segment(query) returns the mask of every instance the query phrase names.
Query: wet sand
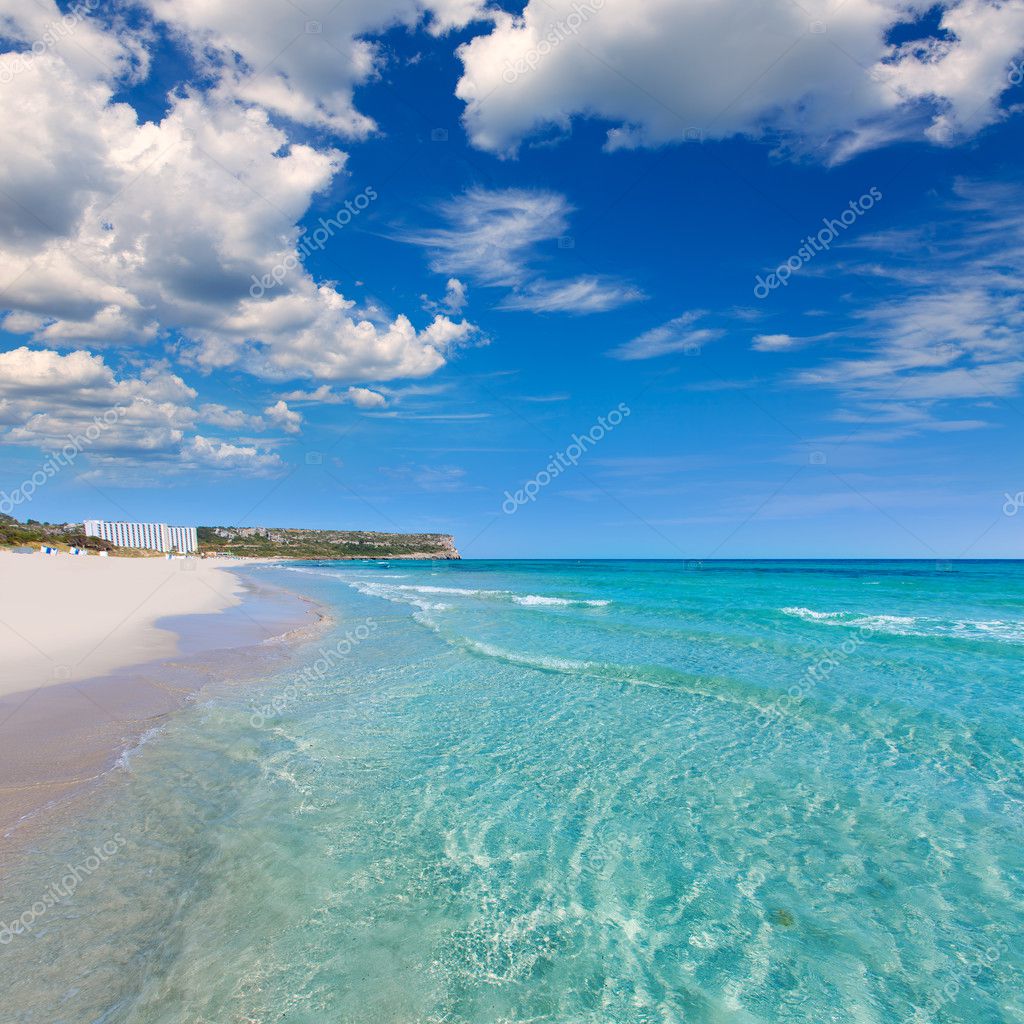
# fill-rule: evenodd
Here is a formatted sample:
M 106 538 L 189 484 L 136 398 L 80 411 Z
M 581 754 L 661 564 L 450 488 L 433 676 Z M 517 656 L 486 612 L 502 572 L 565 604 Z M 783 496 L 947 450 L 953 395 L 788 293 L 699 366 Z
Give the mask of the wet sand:
M 0 696 L 62 683 L 94 678 L 125 666 L 141 663 L 176 653 L 176 634 L 157 625 L 158 620 L 183 614 L 216 613 L 240 603 L 240 581 L 226 568 L 237 563 L 224 559 L 174 559 L 27 554 L 21 555 L 3 551 L 0 560 Z
M 118 669 L 92 679 L 54 683 L 0 695 L 0 852 L 45 826 L 54 815 L 69 812 L 69 804 L 113 767 L 124 751 L 208 685 L 226 680 L 238 683 L 253 680 L 286 666 L 304 641 L 314 639 L 325 620 L 318 607 L 297 595 L 227 572 L 235 605 L 213 614 L 181 615 L 159 619 L 154 625 L 172 639 L 178 651 L 173 655 Z

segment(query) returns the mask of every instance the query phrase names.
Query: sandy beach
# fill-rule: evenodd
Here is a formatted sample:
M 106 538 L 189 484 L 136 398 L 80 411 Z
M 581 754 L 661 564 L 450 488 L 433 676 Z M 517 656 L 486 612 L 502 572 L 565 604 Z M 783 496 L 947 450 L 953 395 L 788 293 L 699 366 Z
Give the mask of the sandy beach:
M 296 631 L 297 639 L 320 618 L 312 605 L 277 587 L 268 587 L 234 573 L 246 564 L 233 559 L 181 560 L 28 555 L 0 552 L 0 801 L 0 852 L 16 823 L 42 824 L 41 808 L 56 806 L 107 771 L 122 751 L 208 683 L 257 675 L 288 658 L 290 646 L 265 642 Z
M 237 577 L 224 569 L 230 560 L 209 559 L 115 558 L 27 555 L 0 552 L 0 662 L 4 667 L 0 682 L 0 696 L 65 682 L 73 682 L 103 675 L 123 666 L 137 664 L 175 653 L 176 634 L 155 624 L 168 616 L 214 613 L 239 604 L 242 587 Z

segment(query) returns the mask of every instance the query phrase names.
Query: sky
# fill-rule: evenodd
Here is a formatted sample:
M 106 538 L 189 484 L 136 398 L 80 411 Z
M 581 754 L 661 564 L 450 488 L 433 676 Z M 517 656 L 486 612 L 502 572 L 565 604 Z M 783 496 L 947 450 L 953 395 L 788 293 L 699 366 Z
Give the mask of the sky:
M 464 557 L 909 557 L 938 560 L 1021 556 L 1024 518 L 1024 302 L 1024 144 L 1024 0 L 923 3 L 876 0 L 530 0 L 526 5 L 464 0 L 124 0 L 0 0 L 0 111 L 7 145 L 0 186 L 0 511 L 48 522 L 104 518 L 178 523 L 453 533 Z

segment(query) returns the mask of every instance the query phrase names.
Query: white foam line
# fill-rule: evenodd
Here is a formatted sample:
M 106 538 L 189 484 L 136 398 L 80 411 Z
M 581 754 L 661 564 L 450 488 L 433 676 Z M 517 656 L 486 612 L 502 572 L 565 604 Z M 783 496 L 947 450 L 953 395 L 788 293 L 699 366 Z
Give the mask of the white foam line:
M 510 599 L 513 603 L 525 607 L 605 607 L 612 602 L 602 599 L 578 599 L 529 594 L 521 595 L 510 591 L 436 586 L 432 585 L 392 584 L 387 580 L 360 578 L 344 578 L 347 585 L 368 596 L 375 596 L 397 603 L 404 603 L 423 608 L 423 603 L 413 598 L 406 598 L 401 595 L 438 595 L 490 599 Z M 450 606 L 430 605 L 431 609 L 440 610 Z
M 164 731 L 166 726 L 162 725 L 151 728 L 142 734 L 134 745 L 124 750 L 115 762 L 115 767 L 119 768 L 125 771 L 130 770 L 131 760 L 142 748 L 147 743 L 152 739 Z
M 847 611 L 822 612 L 803 607 L 792 606 L 780 609 L 783 613 L 809 622 L 818 622 L 828 625 L 867 629 L 894 635 L 926 637 L 949 637 L 971 640 L 989 640 L 1008 643 L 1024 643 L 1024 622 L 1000 620 L 947 620 L 931 617 L 898 616 L 883 614 L 863 614 Z

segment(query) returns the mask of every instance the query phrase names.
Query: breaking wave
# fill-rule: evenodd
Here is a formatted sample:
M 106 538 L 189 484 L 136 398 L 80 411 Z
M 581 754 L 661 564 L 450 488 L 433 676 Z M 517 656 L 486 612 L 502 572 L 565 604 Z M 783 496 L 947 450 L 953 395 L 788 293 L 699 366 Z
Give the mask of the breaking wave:
M 782 607 L 782 613 L 809 622 L 817 622 L 829 625 L 872 630 L 876 632 L 894 635 L 929 637 L 947 637 L 969 640 L 987 640 L 1008 643 L 1024 643 L 1024 622 L 1008 620 L 954 620 L 926 617 L 868 614 L 845 611 L 818 611 L 804 607 Z
M 359 578 L 349 578 L 345 580 L 352 588 L 365 595 L 378 597 L 397 603 L 409 604 L 424 610 L 439 610 L 449 607 L 426 599 L 438 596 L 467 597 L 488 601 L 510 602 L 523 607 L 548 608 L 589 608 L 604 607 L 610 604 L 610 600 L 569 598 L 530 594 L 521 595 L 510 591 L 424 585 L 397 584 Z

